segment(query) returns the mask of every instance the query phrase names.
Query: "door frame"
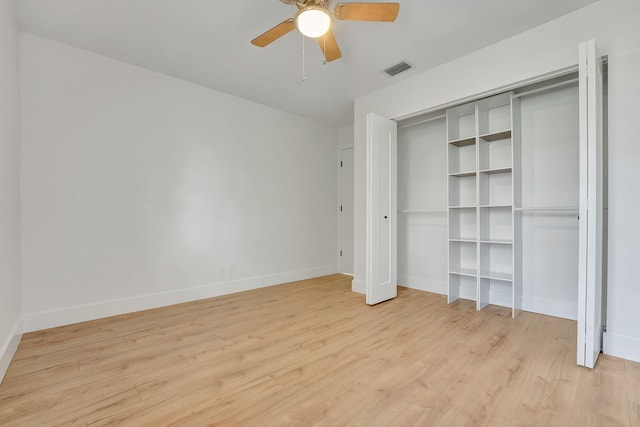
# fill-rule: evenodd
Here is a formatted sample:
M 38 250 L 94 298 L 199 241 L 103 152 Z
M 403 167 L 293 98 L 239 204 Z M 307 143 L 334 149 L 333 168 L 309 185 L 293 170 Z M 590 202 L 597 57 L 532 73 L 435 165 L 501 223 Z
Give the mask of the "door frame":
M 339 273 L 346 274 L 354 277 L 354 273 L 346 273 L 342 271 L 340 251 L 342 250 L 341 245 L 343 234 L 342 217 L 340 209 L 340 206 L 343 206 L 342 181 L 342 164 L 344 151 L 351 149 L 355 151 L 354 144 L 342 144 L 337 147 L 337 190 L 338 197 L 336 213 L 337 219 L 337 246 L 336 251 L 337 269 Z M 354 265 L 352 265 L 352 272 L 354 269 Z M 355 191 L 354 193 L 354 199 L 355 197 Z M 355 222 L 354 227 L 355 229 Z

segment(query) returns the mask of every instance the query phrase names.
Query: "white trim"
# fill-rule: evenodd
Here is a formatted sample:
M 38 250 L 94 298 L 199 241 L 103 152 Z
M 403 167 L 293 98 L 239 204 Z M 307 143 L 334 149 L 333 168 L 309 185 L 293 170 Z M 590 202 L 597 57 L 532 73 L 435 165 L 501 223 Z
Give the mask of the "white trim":
M 192 301 L 265 287 L 337 273 L 337 265 L 326 265 L 306 269 L 242 279 L 157 293 L 70 307 L 54 310 L 25 314 L 23 318 L 24 323 L 23 332 L 29 332 L 128 313 Z
M 513 97 L 516 98 L 524 97 L 537 94 L 551 90 L 561 88 L 565 86 L 572 85 L 579 82 L 579 78 L 571 78 L 573 79 L 564 80 L 557 83 L 547 85 L 537 88 L 513 94 Z
M 447 280 L 428 279 L 416 276 L 400 275 L 398 277 L 398 285 L 413 289 L 443 295 L 447 295 Z
M 341 164 L 343 160 L 343 152 L 350 149 L 355 150 L 353 144 L 342 144 L 337 147 L 338 162 L 337 171 L 337 187 L 338 185 L 337 194 L 338 196 L 336 213 L 337 217 L 337 235 L 336 260 L 339 272 L 343 274 L 353 275 L 353 273 L 347 273 L 342 271 L 342 265 L 340 253 L 342 242 L 342 221 L 341 212 L 339 208 L 343 204 L 342 197 L 342 168 Z M 354 267 L 352 264 L 352 271 L 354 271 Z
M 528 296 L 522 296 L 522 310 L 534 313 L 553 316 L 572 320 L 576 320 L 577 316 L 577 302 L 568 301 Z M 403 286 L 409 288 L 446 296 L 447 280 L 433 280 L 412 276 L 399 276 L 399 286 Z M 490 294 L 489 304 L 511 308 L 511 293 L 497 290 L 492 290 Z M 461 299 L 475 300 L 475 290 L 470 288 L 469 289 L 461 288 Z M 640 357 L 640 340 L 636 339 L 638 344 L 638 350 L 636 357 Z M 445 293 L 440 292 L 438 289 L 445 289 Z
M 493 305 L 499 306 L 507 308 L 511 308 L 512 300 L 512 296 L 511 292 L 506 292 L 498 290 L 490 290 L 489 299 L 488 304 Z M 460 289 L 460 293 L 459 298 L 471 301 L 476 301 L 477 291 L 476 285 L 469 286 L 468 284 L 464 285 L 461 284 Z
M 365 295 L 366 295 L 366 282 L 362 280 L 358 280 L 354 279 L 352 281 L 352 292 L 359 293 Z
M 22 330 L 22 323 L 21 319 L 18 319 L 0 347 L 0 383 L 2 382 L 13 357 L 14 356 L 22 337 L 21 333 L 18 332 Z
M 603 336 L 603 353 L 609 355 L 637 362 L 640 362 L 640 339 L 608 332 L 605 332 Z
M 410 127 L 422 124 L 431 122 L 433 121 L 446 119 L 446 114 L 441 114 L 434 116 L 402 124 L 398 121 L 398 129 L 401 129 Z
M 398 116 L 392 119 L 398 122 L 414 118 L 418 116 L 436 112 L 436 111 L 443 110 L 463 104 L 476 101 L 485 98 L 507 92 L 515 90 L 522 87 L 539 83 L 559 77 L 578 72 L 578 64 L 566 67 L 562 68 L 508 84 L 489 90 L 465 96 L 461 98 L 447 102 L 411 113 Z
M 537 297 L 522 295 L 522 310 L 557 317 L 573 320 L 577 320 L 578 308 L 578 302 Z

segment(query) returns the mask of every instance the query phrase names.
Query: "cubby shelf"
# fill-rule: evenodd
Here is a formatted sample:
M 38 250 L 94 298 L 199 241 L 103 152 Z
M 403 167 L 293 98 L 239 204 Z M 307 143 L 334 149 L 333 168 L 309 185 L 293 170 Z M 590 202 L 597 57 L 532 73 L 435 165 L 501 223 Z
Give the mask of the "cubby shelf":
M 449 173 L 448 175 L 452 177 L 466 177 L 475 176 L 477 172 L 473 171 L 467 171 L 465 172 L 457 172 Z
M 511 173 L 513 168 L 509 167 L 501 167 L 503 168 L 484 169 L 480 170 L 479 173 L 490 174 L 496 174 Z
M 487 279 L 498 280 L 508 282 L 512 282 L 513 280 L 513 274 L 509 273 L 495 272 L 481 272 L 479 276 L 481 278 Z
M 506 130 L 504 130 L 490 133 L 482 135 L 479 136 L 479 138 L 487 142 L 491 142 L 506 139 L 511 138 L 512 134 L 511 128 Z
M 458 269 L 454 270 L 456 271 L 451 271 L 448 273 L 456 275 L 472 277 L 476 277 L 478 275 L 477 274 L 476 270 L 469 268 L 462 268 Z
M 513 112 L 518 101 L 510 92 L 449 109 L 446 114 L 447 120 L 449 219 L 448 241 L 449 247 L 449 292 L 448 299 L 450 303 L 460 298 L 475 298 L 478 311 L 491 302 L 493 287 L 504 296 L 506 286 L 511 290 L 512 312 L 514 316 L 517 308 L 514 276 L 514 200 L 519 200 L 514 178 L 519 171 L 513 158 L 520 153 L 517 136 L 518 118 Z M 472 282 L 476 287 L 471 291 Z
M 476 143 L 476 137 L 474 136 L 475 137 L 471 137 L 454 140 L 453 141 L 449 141 L 449 144 L 458 147 L 464 147 L 468 146 L 473 145 Z

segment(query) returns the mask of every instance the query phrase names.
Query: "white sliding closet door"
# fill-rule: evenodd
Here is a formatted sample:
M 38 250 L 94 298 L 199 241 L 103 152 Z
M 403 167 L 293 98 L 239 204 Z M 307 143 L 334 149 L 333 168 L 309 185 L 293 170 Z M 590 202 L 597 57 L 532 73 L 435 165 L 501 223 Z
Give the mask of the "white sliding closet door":
M 603 206 L 602 202 L 603 172 L 602 76 L 602 60 L 597 54 L 595 40 L 590 40 L 579 45 L 579 103 L 580 125 L 580 200 L 579 249 L 579 270 L 577 364 L 591 368 L 594 367 L 601 349 L 603 326 L 602 312 Z
M 366 303 L 372 305 L 397 297 L 397 183 L 397 126 L 395 122 L 373 113 L 368 113 L 367 118 L 366 152 L 367 156 L 366 169 L 367 173 L 366 188 Z

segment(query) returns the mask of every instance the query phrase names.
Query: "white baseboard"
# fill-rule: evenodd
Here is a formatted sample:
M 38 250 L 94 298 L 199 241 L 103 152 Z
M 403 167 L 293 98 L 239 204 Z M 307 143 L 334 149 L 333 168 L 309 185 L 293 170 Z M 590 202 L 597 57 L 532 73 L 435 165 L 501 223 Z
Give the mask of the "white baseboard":
M 4 341 L 0 347 L 0 384 L 3 379 L 20 342 L 22 335 L 20 332 L 22 329 L 21 319 L 18 319 L 9 334 L 5 337 Z
M 307 269 L 254 277 L 194 287 L 138 296 L 116 300 L 104 301 L 88 304 L 47 311 L 25 314 L 23 318 L 23 332 L 29 332 L 128 313 L 213 297 L 301 280 L 337 273 L 337 265 L 327 265 Z
M 461 283 L 460 286 L 459 292 L 459 296 L 461 299 L 465 299 L 475 301 L 476 299 L 477 287 L 474 282 L 473 284 L 469 283 Z
M 610 332 L 605 332 L 603 338 L 603 352 L 605 354 L 637 362 L 640 362 L 640 339 L 638 338 L 615 334 Z
M 447 280 L 436 280 L 413 276 L 399 275 L 398 278 L 399 285 L 418 290 L 445 295 L 447 294 L 448 289 Z
M 566 301 L 557 300 L 535 297 L 527 297 L 523 296 L 521 309 L 525 311 L 567 319 L 576 320 L 577 316 L 577 303 Z M 511 307 L 511 294 L 498 291 L 495 292 L 491 291 L 489 304 L 507 307 Z M 461 286 L 460 297 L 468 299 L 475 300 L 475 291 L 464 292 Z
M 511 308 L 512 304 L 512 296 L 511 292 L 505 292 L 497 290 L 495 291 L 491 290 L 489 296 L 490 304 L 504 307 Z
M 353 279 L 352 282 L 352 292 L 359 293 L 365 295 L 366 293 L 366 285 L 365 281 Z
M 512 299 L 511 293 L 498 290 L 491 290 L 489 296 L 489 304 L 499 306 L 510 308 L 511 307 Z M 461 286 L 460 289 L 460 298 L 469 300 L 474 301 L 476 300 L 476 291 L 475 287 Z
M 573 320 L 577 320 L 577 316 L 578 310 L 577 301 L 567 301 L 545 298 L 522 295 L 522 310 L 542 314 L 568 319 Z

